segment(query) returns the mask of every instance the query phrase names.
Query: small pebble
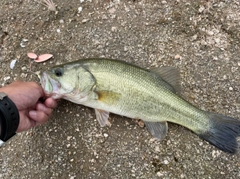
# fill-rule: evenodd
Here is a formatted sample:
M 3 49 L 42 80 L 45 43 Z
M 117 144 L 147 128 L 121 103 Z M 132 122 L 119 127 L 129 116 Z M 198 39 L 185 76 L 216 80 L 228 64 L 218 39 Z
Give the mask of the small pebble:
M 89 21 L 89 19 L 84 19 L 83 18 L 82 23 L 85 23 Z
M 168 166 L 169 162 L 168 160 L 164 160 L 163 162 L 166 166 L 167 164 Z
M 142 129 L 145 125 L 144 122 L 141 120 L 140 121 L 139 119 L 138 124 Z
M 28 39 L 22 39 L 23 42 L 28 42 Z
M 67 140 L 69 140 L 73 137 L 71 136 L 69 136 L 68 135 Z
M 10 65 L 10 69 L 13 69 L 15 66 L 17 60 L 15 59 L 11 61 Z
M 115 26 L 111 28 L 111 31 L 115 32 L 117 30 L 117 26 L 116 28 Z
M 10 76 L 6 76 L 8 77 L 4 77 L 4 81 L 6 81 L 10 79 Z
M 158 146 L 156 146 L 155 149 L 156 152 L 160 152 L 160 147 Z
M 111 8 L 110 10 L 109 8 L 109 12 L 112 14 L 115 13 L 116 9 L 115 8 Z
M 82 11 L 82 7 L 78 7 L 78 13 L 81 13 Z
M 175 58 L 177 60 L 181 59 L 181 57 L 179 54 L 175 55 L 174 59 Z
M 160 172 L 157 172 L 157 176 L 160 177 L 162 177 L 164 174 Z

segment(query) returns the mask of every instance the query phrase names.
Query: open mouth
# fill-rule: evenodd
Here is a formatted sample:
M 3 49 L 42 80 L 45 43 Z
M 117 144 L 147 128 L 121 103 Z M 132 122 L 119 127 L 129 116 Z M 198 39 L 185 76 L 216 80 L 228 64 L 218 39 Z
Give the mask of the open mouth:
M 52 85 L 51 85 L 49 77 L 46 73 L 47 72 L 43 72 L 40 76 L 40 81 L 41 85 L 44 90 L 44 91 L 46 94 L 50 94 L 52 91 Z
M 40 81 L 41 85 L 44 90 L 44 94 L 45 92 L 46 96 L 51 97 L 55 99 L 61 98 L 61 96 L 58 91 L 59 91 L 60 87 L 61 89 L 61 84 L 56 80 L 52 79 L 46 72 L 43 72 L 40 77 Z
M 46 74 L 45 73 L 44 71 L 42 74 L 38 76 L 40 80 L 41 85 L 44 89 L 46 82 L 47 78 L 48 79 Z

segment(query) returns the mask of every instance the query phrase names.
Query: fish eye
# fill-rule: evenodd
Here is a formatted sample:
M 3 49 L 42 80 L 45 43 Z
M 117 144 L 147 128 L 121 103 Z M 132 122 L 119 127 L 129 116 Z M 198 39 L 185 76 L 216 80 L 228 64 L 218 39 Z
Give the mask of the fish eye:
M 57 70 L 56 68 L 54 72 L 57 77 L 61 77 L 63 74 L 63 70 L 61 68 L 57 68 Z

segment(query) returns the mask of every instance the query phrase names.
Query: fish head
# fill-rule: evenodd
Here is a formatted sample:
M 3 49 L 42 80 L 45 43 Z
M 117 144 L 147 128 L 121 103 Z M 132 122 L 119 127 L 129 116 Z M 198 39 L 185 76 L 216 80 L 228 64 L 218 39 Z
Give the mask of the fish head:
M 93 88 L 95 84 L 95 80 L 93 76 L 88 70 L 83 67 L 79 65 L 60 65 L 50 69 L 47 71 L 43 72 L 40 76 L 40 81 L 42 88 L 43 88 L 46 95 L 55 99 L 63 98 L 72 101 L 78 101 L 86 98 L 86 97 Z

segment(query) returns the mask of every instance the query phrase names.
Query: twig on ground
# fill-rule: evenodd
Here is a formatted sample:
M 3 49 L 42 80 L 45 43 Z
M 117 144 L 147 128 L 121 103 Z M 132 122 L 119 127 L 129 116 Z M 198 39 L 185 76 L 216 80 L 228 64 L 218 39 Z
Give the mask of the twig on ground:
M 41 0 L 40 3 L 46 7 L 51 11 L 57 11 L 56 8 L 56 7 L 52 0 Z

